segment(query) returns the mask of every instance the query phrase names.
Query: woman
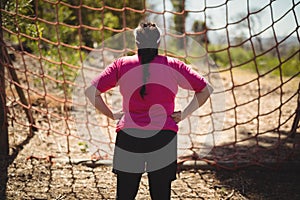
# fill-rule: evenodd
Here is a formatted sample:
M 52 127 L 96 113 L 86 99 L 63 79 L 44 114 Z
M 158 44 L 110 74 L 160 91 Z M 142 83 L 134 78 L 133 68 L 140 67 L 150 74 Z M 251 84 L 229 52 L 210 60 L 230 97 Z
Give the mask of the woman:
M 124 199 L 129 200 L 134 199 L 137 193 L 141 177 L 144 172 L 148 172 L 149 187 L 152 200 L 161 200 L 170 199 L 171 189 L 171 182 L 176 179 L 177 160 L 177 139 L 176 135 L 178 130 L 177 124 L 206 102 L 212 91 L 212 89 L 203 77 L 202 77 L 185 64 L 177 59 L 165 56 L 158 55 L 158 49 L 161 37 L 159 29 L 154 23 L 146 22 L 148 23 L 141 23 L 135 30 L 135 37 L 138 50 L 137 55 L 120 57 L 111 64 L 93 80 L 91 85 L 87 88 L 85 93 L 95 108 L 108 117 L 115 120 L 119 120 L 116 130 L 117 135 L 113 163 L 113 171 L 117 176 L 117 200 L 123 200 Z M 113 112 L 102 99 L 101 94 L 118 85 L 120 88 L 120 92 L 123 98 L 123 107 L 121 112 Z M 186 89 L 195 91 L 195 95 L 191 102 L 187 105 L 183 111 L 174 112 L 174 100 L 179 86 Z

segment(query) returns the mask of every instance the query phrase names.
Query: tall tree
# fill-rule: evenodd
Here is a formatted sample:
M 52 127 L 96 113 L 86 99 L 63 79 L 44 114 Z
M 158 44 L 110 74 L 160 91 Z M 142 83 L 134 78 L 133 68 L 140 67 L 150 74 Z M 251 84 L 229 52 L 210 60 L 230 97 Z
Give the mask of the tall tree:
M 202 22 L 202 21 L 197 20 L 195 21 L 194 22 L 192 27 L 192 31 L 198 34 L 193 37 L 197 42 L 208 44 L 209 44 L 209 40 L 207 36 L 207 31 L 208 29 L 206 25 L 206 22 Z
M 0 42 L 1 46 L 0 51 L 0 157 L 4 157 L 8 156 L 9 152 L 8 132 L 7 121 L 7 109 L 6 105 L 5 78 L 4 79 L 5 73 L 5 59 L 3 54 L 5 46 L 3 41 L 2 22 L 2 14 L 0 11 Z M 0 8 L 3 9 L 5 4 L 4 5 L 5 1 L 4 2 L 0 2 Z M 0 197 L 2 197 L 3 193 L 2 188 L 0 188 Z M 4 186 L 3 185 L 2 181 L 7 181 L 5 180 L 1 180 L 0 185 L 0 186 Z
M 103 1 L 87 0 L 83 1 L 77 0 L 70 1 L 66 0 L 61 0 L 60 3 L 49 1 L 42 1 L 24 0 L 22 1 L 12 0 L 6 2 L 4 5 L 5 9 L 11 13 L 17 12 L 25 16 L 36 17 L 42 20 L 31 20 L 17 15 L 16 20 L 12 15 L 6 14 L 3 25 L 14 32 L 19 32 L 30 36 L 31 37 L 42 37 L 50 41 L 55 42 L 59 41 L 64 43 L 78 45 L 80 39 L 83 45 L 93 48 L 95 43 L 100 43 L 107 38 L 117 33 L 109 29 L 133 28 L 136 27 L 143 17 L 143 13 L 132 11 L 130 8 L 138 10 L 143 10 L 145 0 L 139 1 L 141 0 L 109 1 Z M 74 27 L 80 25 L 84 25 L 80 27 L 82 37 L 79 38 L 78 29 Z M 24 40 L 29 41 L 30 39 L 23 37 Z M 78 7 L 81 3 L 82 5 Z M 53 24 L 58 22 L 58 24 Z
M 263 18 L 258 14 L 260 13 L 253 13 L 247 17 L 248 18 L 244 20 L 240 23 L 238 25 L 240 33 L 236 36 L 236 41 L 237 43 L 241 43 L 247 38 L 242 38 L 245 37 L 253 37 L 253 39 L 256 39 L 257 43 L 254 45 L 258 46 L 258 48 L 262 53 L 264 50 L 264 48 L 262 43 L 262 39 L 260 35 L 261 34 L 257 34 L 262 27 L 263 24 L 262 23 Z M 244 13 L 238 13 L 235 18 L 238 20 L 245 18 L 246 14 Z M 254 10 L 259 10 L 259 8 L 251 8 Z M 255 37 L 252 36 L 256 35 L 255 36 Z M 250 30 L 249 28 L 250 26 Z
M 188 14 L 189 13 L 185 12 L 185 0 L 171 0 L 175 12 L 180 12 L 180 14 L 175 14 L 174 17 L 174 28 L 176 32 L 181 34 L 185 33 L 185 20 Z M 177 40 L 177 47 L 181 49 L 184 48 L 184 38 L 181 38 Z

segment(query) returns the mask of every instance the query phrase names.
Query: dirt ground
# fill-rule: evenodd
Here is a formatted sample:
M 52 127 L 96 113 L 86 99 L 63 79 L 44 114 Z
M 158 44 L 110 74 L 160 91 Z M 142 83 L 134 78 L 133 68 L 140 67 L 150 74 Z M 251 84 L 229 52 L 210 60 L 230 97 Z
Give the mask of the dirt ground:
M 8 180 L 6 184 L 6 199 L 17 200 L 18 199 L 109 199 L 115 199 L 115 188 L 116 178 L 112 172 L 110 166 L 97 166 L 81 164 L 72 164 L 55 162 L 51 163 L 46 160 L 27 159 L 20 154 L 8 168 Z M 277 199 L 286 199 L 295 200 L 300 198 L 300 184 L 299 180 L 300 174 L 300 170 L 293 168 L 280 170 L 252 169 L 244 169 L 232 171 L 212 169 L 188 169 L 180 171 L 172 185 L 172 199 L 184 200 L 193 199 L 230 199 L 234 200 L 243 199 L 268 199 L 272 200 Z M 143 176 L 140 186 L 139 192 L 136 199 L 141 200 L 146 200 L 150 199 L 148 189 L 147 177 Z M 0 199 L 5 199 L 3 195 Z M 2 182 L 4 173 L 2 173 Z
M 299 79 L 287 83 L 277 88 L 281 81 L 261 77 L 257 82 L 255 74 L 236 72 L 232 75 L 223 73 L 224 89 L 227 95 L 225 108 L 228 109 L 224 123 L 224 135 L 214 145 L 219 146 L 235 141 L 234 148 L 215 149 L 213 159 L 220 159 L 224 161 L 231 160 L 234 166 L 236 161 L 248 159 L 253 164 L 257 163 L 257 168 L 232 166 L 230 170 L 204 166 L 197 168 L 189 168 L 179 171 L 176 179 L 172 185 L 172 199 L 176 200 L 203 199 L 230 199 L 234 200 L 241 199 L 300 199 L 300 155 L 299 128 L 294 139 L 289 138 L 288 133 L 292 122 L 291 113 L 295 112 L 297 98 L 288 101 L 298 88 Z M 51 155 L 66 151 L 66 143 L 70 144 L 72 156 L 81 157 L 81 151 L 78 146 L 78 141 L 65 137 L 68 134 L 72 134 L 72 129 L 63 120 L 52 113 L 51 102 L 39 103 L 38 100 L 46 100 L 41 97 L 35 99 L 32 95 L 32 106 L 36 112 L 33 116 L 41 128 L 32 138 L 28 137 L 27 120 L 22 111 L 14 99 L 10 98 L 8 104 L 10 111 L 10 118 L 15 124 L 10 124 L 10 143 L 12 156 L 8 166 L 6 165 L 8 160 L 1 160 L 0 189 L 0 199 L 16 200 L 23 199 L 115 199 L 116 176 L 111 172 L 111 165 L 88 165 L 84 162 L 76 164 L 60 160 L 51 159 Z M 148 189 L 147 176 L 143 176 L 136 200 L 150 200 Z M 260 166 L 263 160 L 276 161 L 276 166 L 271 169 Z M 27 62 L 28 66 L 39 69 L 35 62 L 31 64 Z M 257 117 L 257 111 L 261 112 L 261 116 Z M 30 85 L 39 83 L 30 81 Z M 210 119 L 203 117 L 203 122 Z M 256 136 L 257 132 L 264 133 Z M 252 101 L 251 97 L 258 98 Z M 281 123 L 280 128 L 277 122 Z M 248 84 L 248 80 L 253 80 Z M 278 131 L 268 131 L 273 129 Z

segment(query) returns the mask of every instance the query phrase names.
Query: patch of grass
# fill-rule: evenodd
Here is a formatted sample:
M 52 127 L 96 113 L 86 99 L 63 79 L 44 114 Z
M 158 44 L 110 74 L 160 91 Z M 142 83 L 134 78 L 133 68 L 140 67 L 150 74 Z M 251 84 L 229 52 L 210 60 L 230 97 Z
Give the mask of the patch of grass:
M 210 55 L 216 64 L 221 68 L 239 68 L 243 70 L 247 70 L 259 73 L 260 74 L 267 74 L 277 76 L 299 76 L 300 66 L 300 52 L 297 52 L 292 46 L 290 51 L 284 54 L 277 55 L 277 52 L 272 51 L 259 55 L 255 56 L 253 52 L 250 50 L 245 49 L 241 47 L 231 47 L 227 49 L 223 46 L 210 46 Z

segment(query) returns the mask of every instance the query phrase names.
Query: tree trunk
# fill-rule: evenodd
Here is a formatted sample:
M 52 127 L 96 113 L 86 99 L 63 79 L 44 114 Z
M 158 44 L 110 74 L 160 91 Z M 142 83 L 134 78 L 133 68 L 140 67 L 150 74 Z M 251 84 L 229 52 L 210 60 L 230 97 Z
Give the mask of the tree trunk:
M 6 102 L 5 81 L 5 66 L 4 68 L 5 61 L 3 52 L 5 47 L 3 39 L 2 22 L 2 14 L 0 11 L 0 156 L 6 157 L 9 153 L 8 136 L 7 112 Z M 1 1 L 0 5 L 1 7 L 0 8 L 3 9 L 4 7 L 4 2 Z

